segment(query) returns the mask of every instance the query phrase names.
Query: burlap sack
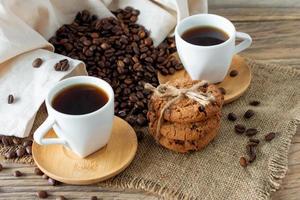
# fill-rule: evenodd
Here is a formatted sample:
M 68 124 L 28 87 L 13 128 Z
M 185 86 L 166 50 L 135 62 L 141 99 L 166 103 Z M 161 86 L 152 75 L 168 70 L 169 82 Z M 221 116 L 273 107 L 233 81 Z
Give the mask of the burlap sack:
M 300 121 L 300 71 L 289 67 L 283 67 L 270 65 L 249 61 L 252 71 L 253 79 L 250 87 L 243 97 L 228 105 L 224 106 L 220 134 L 210 145 L 202 151 L 184 155 L 172 152 L 163 148 L 155 143 L 154 139 L 147 134 L 139 144 L 138 152 L 133 162 L 125 171 L 114 178 L 99 184 L 99 186 L 142 189 L 146 191 L 155 193 L 166 199 L 190 199 L 213 200 L 236 199 L 240 200 L 269 199 L 271 193 L 278 189 L 282 180 L 286 174 L 288 162 L 288 152 L 292 138 Z M 262 139 L 266 133 L 273 131 L 278 133 L 275 139 L 269 143 L 261 142 L 258 149 L 257 160 L 246 168 L 242 168 L 239 163 L 240 156 L 245 155 L 245 146 L 249 138 L 234 133 L 233 128 L 235 123 L 242 123 L 250 127 L 256 127 L 260 130 L 257 138 Z M 256 116 L 246 121 L 241 117 L 246 110 L 250 108 L 249 100 L 260 100 L 262 105 L 254 108 Z M 225 116 L 232 111 L 240 116 L 237 122 L 228 121 Z M 35 126 L 41 123 L 45 116 L 45 111 L 43 107 L 39 113 Z M 29 157 L 18 161 L 27 162 L 32 161 Z M 1 147 L 0 152 L 8 150 Z

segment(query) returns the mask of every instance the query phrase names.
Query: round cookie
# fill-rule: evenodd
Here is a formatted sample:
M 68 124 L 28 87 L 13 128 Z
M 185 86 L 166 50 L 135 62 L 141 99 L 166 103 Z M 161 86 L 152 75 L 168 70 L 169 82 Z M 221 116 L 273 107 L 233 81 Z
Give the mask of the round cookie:
M 164 120 L 172 122 L 181 123 L 185 123 L 196 122 L 204 120 L 216 114 L 221 110 L 223 103 L 224 98 L 221 92 L 216 85 L 209 85 L 206 87 L 202 87 L 198 90 L 205 93 L 211 93 L 215 98 L 215 103 L 210 103 L 206 106 L 204 111 L 198 108 L 200 107 L 199 103 L 186 97 L 182 98 L 179 100 L 173 103 L 170 107 L 166 109 L 163 116 Z M 162 98 L 156 95 L 152 95 L 149 102 L 149 112 L 155 115 L 155 118 L 158 118 L 160 114 L 163 107 L 170 99 Z M 189 88 L 193 85 L 199 81 L 192 81 L 188 79 L 180 79 L 175 81 L 166 83 L 174 86 L 178 88 Z
M 185 140 L 187 141 L 176 140 L 170 139 L 163 136 L 159 138 L 158 142 L 163 146 L 166 148 L 176 152 L 182 153 L 186 153 L 192 151 L 197 151 L 202 149 L 205 147 L 214 139 L 218 132 L 218 128 L 214 129 L 213 129 L 205 134 L 201 139 L 197 140 Z
M 161 125 L 158 138 L 160 137 L 160 135 L 169 139 L 185 141 L 188 140 L 197 140 L 201 139 L 205 135 L 220 126 L 220 116 L 221 116 L 220 112 L 215 115 L 211 117 L 208 119 L 198 122 L 184 123 L 174 123 L 166 121 L 162 121 Z M 157 136 L 156 135 L 158 120 L 152 117 L 149 123 L 149 131 L 153 136 Z

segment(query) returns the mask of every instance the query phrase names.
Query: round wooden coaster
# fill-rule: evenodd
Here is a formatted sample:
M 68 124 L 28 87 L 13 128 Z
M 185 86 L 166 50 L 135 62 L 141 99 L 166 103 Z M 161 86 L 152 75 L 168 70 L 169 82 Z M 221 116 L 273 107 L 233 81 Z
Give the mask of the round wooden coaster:
M 237 99 L 246 91 L 250 84 L 251 80 L 251 72 L 249 67 L 245 61 L 241 56 L 235 55 L 233 58 L 230 68 L 227 75 L 223 81 L 221 83 L 217 84 L 219 87 L 223 87 L 226 91 L 226 93 L 224 97 L 224 104 L 229 103 Z M 172 75 L 164 76 L 160 73 L 158 73 L 158 79 L 161 84 L 171 80 L 173 80 L 181 78 L 189 78 L 188 74 L 185 70 L 181 70 L 176 72 L 176 73 Z M 233 70 L 237 70 L 238 71 L 238 75 L 234 77 L 229 76 L 229 72 Z M 178 58 L 177 54 L 173 56 L 175 56 Z
M 37 166 L 46 174 L 50 177 L 61 182 L 70 184 L 83 185 L 91 184 L 105 180 L 118 174 L 124 170 L 132 161 L 137 151 L 137 138 L 134 129 L 125 121 L 119 117 L 115 117 L 111 137 L 107 145 L 96 152 L 83 159 L 80 158 L 73 152 L 61 145 L 40 145 L 34 142 L 32 147 L 34 160 Z M 52 130 L 48 132 L 47 137 L 56 137 L 55 132 Z

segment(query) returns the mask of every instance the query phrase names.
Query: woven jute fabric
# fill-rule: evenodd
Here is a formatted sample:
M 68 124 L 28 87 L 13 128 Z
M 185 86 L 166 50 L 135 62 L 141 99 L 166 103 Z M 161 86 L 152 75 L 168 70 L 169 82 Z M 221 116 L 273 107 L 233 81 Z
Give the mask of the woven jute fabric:
M 270 198 L 270 194 L 279 188 L 281 181 L 287 172 L 288 160 L 288 152 L 293 136 L 296 132 L 297 126 L 300 122 L 300 71 L 286 66 L 276 66 L 247 60 L 252 71 L 253 78 L 249 89 L 242 97 L 230 104 L 224 106 L 220 132 L 211 144 L 201 151 L 188 154 L 180 154 L 172 152 L 159 146 L 147 132 L 144 139 L 140 142 L 136 156 L 132 163 L 124 172 L 109 180 L 98 184 L 100 186 L 139 189 L 155 193 L 164 199 L 190 199 L 213 200 L 236 199 L 249 200 L 258 199 L 262 200 Z M 233 130 L 236 123 L 245 124 L 248 128 L 253 127 L 258 128 L 259 132 L 256 138 L 262 139 L 257 151 L 257 160 L 246 168 L 242 168 L 239 163 L 239 158 L 247 153 L 245 147 L 248 140 L 246 136 L 235 134 Z M 36 128 L 45 118 L 46 110 L 43 106 L 37 116 L 35 126 Z M 272 131 L 277 133 L 276 138 L 269 143 L 263 141 L 264 134 Z M 255 112 L 255 117 L 245 120 L 242 116 L 246 110 L 252 108 Z M 230 112 L 235 112 L 240 118 L 235 122 L 228 121 L 225 116 Z M 250 100 L 261 100 L 261 105 L 254 107 L 249 105 Z M 15 162 L 33 162 L 29 157 Z M 2 152 L 8 150 L 1 147 Z

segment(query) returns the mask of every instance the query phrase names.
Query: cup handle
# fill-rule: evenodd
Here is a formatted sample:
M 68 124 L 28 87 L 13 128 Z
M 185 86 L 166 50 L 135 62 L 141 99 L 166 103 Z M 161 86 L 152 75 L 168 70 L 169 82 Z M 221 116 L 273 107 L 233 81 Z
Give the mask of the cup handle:
M 66 143 L 67 142 L 63 139 L 59 138 L 44 138 L 45 134 L 51 129 L 56 122 L 55 121 L 52 117 L 48 117 L 39 128 L 35 131 L 34 136 L 34 141 L 41 145 L 56 144 L 61 144 L 65 145 Z
M 235 46 L 234 54 L 236 54 L 244 50 L 250 46 L 252 42 L 252 38 L 246 33 L 240 32 L 236 32 L 236 38 L 244 40 L 241 43 Z

